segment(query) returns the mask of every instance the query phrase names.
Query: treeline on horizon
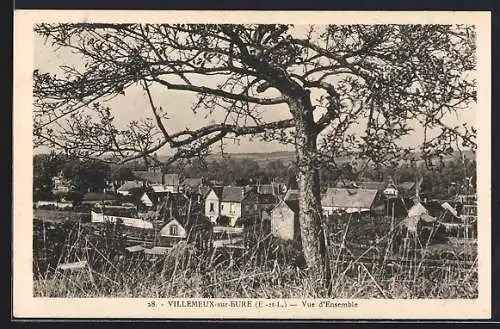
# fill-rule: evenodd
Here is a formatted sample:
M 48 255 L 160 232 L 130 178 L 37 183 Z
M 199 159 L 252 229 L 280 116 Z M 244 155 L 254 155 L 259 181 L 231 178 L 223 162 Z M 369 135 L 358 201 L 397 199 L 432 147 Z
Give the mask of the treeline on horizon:
M 321 185 L 323 189 L 334 186 L 339 180 L 354 181 L 387 181 L 391 179 L 396 183 L 415 182 L 420 174 L 423 178 L 421 190 L 435 198 L 448 198 L 458 192 L 454 189 L 449 187 L 454 183 L 458 187 L 466 183 L 466 177 L 472 177 L 471 183 L 475 186 L 476 161 L 467 157 L 463 158 L 457 155 L 430 167 L 418 165 L 414 162 L 401 164 L 397 167 L 378 167 L 368 166 L 361 171 L 347 163 L 343 163 L 337 167 L 330 167 L 327 163 L 319 169 Z M 71 180 L 73 187 L 72 193 L 82 194 L 88 192 L 102 192 L 108 182 L 118 182 L 134 179 L 133 171 L 147 170 L 147 165 L 142 161 L 134 161 L 121 165 L 109 164 L 95 160 L 83 160 L 52 152 L 48 154 L 36 154 L 33 158 L 33 194 L 34 200 L 51 200 L 56 199 L 52 192 L 52 178 L 62 172 L 64 177 Z M 202 178 L 206 181 L 214 181 L 226 185 L 247 185 L 268 184 L 274 181 L 287 184 L 288 188 L 297 188 L 296 178 L 297 170 L 294 164 L 280 159 L 273 159 L 265 162 L 250 158 L 239 158 L 227 157 L 216 159 L 209 159 L 198 158 L 180 161 L 162 170 L 166 173 L 177 173 L 183 178 Z

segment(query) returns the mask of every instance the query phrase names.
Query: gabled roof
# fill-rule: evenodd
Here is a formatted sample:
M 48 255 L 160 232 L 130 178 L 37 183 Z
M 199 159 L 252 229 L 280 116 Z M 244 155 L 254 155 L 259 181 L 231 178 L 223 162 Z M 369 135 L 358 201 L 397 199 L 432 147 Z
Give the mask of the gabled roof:
M 377 195 L 378 190 L 374 189 L 361 189 L 357 188 L 353 189 L 341 188 L 329 188 L 325 194 L 322 198 L 321 202 L 323 207 L 354 208 L 359 208 L 370 209 Z
M 169 193 L 169 192 L 163 185 L 159 184 L 154 184 L 156 185 L 151 185 L 151 189 L 155 192 L 154 193 L 162 194 Z
M 365 189 L 382 190 L 389 185 L 385 182 L 375 181 L 349 181 L 345 180 L 343 181 L 341 180 L 337 182 L 336 187 L 339 188 L 354 188 Z
M 222 189 L 221 201 L 226 202 L 240 202 L 246 197 L 247 193 L 253 189 L 252 187 L 232 186 L 224 186 L 223 191 Z
M 141 194 L 140 199 L 143 200 L 141 199 L 145 196 L 153 203 L 155 202 L 153 201 L 157 199 L 153 196 L 153 194 L 151 193 L 145 192 Z
M 271 209 L 271 212 L 275 209 L 281 206 L 286 206 L 290 209 L 295 213 L 298 213 L 299 211 L 299 201 L 297 200 L 292 200 L 288 201 L 281 201 L 277 204 Z
M 300 212 L 299 211 L 299 201 L 297 200 L 291 200 L 289 201 L 284 201 L 288 206 L 290 209 L 296 213 Z
M 408 191 L 412 190 L 415 186 L 416 183 L 415 182 L 407 181 L 406 182 L 402 182 L 397 185 L 398 187 L 398 188 L 402 189 L 406 191 Z
M 428 214 L 428 210 L 419 202 L 416 202 L 408 211 L 408 217 L 419 216 L 424 214 Z
M 211 188 L 210 191 L 213 191 L 219 199 L 221 199 L 223 190 L 225 188 L 222 186 L 215 186 Z M 207 192 L 207 196 L 208 194 L 209 193 L 211 192 Z
M 208 186 L 205 185 L 201 186 L 200 187 L 198 193 L 199 191 L 199 193 L 202 197 L 206 197 L 210 191 L 212 189 Z
M 133 175 L 139 179 L 145 180 L 149 183 L 154 184 L 162 184 L 163 182 L 163 173 L 156 171 L 157 172 L 151 171 L 132 171 Z
M 262 185 L 258 185 L 257 188 L 257 192 L 260 194 L 278 194 L 277 187 L 271 184 L 264 184 Z
M 284 199 L 286 201 L 298 201 L 300 196 L 299 190 L 295 189 L 289 189 L 286 193 Z
M 180 181 L 179 179 L 179 175 L 174 173 L 175 174 L 165 174 L 165 179 L 164 183 L 165 185 L 174 186 L 178 186 Z
M 407 194 L 415 191 L 416 182 L 402 182 L 397 185 L 399 191 L 404 194 Z
M 277 196 L 273 194 L 259 194 L 259 203 L 264 204 L 274 204 L 278 202 L 279 200 Z
M 185 220 L 181 223 L 182 222 L 177 219 L 178 218 L 170 217 L 162 227 L 160 231 L 161 234 L 165 228 L 169 225 L 173 223 L 174 223 L 182 227 L 184 227 L 185 223 Z
M 139 182 L 133 181 L 126 181 L 123 185 L 118 188 L 117 191 L 130 191 L 130 190 L 143 187 L 143 184 Z

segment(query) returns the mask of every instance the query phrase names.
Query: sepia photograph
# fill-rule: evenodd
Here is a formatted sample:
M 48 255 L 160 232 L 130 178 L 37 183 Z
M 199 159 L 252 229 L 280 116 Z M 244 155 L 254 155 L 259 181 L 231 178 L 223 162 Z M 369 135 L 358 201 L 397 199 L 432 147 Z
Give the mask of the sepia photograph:
M 451 301 L 448 311 L 416 306 L 407 315 L 428 313 L 435 317 L 489 317 L 489 273 L 490 269 L 489 166 L 489 78 L 484 61 L 489 55 L 489 15 L 484 13 L 425 13 L 395 16 L 372 13 L 363 15 L 324 13 L 242 13 L 229 15 L 159 12 L 150 16 L 76 12 L 74 17 L 56 12 L 20 13 L 16 52 L 29 59 L 16 74 L 15 116 L 27 121 L 17 126 L 14 189 L 14 262 L 22 297 L 55 308 L 57 301 L 136 300 L 133 309 L 116 311 L 124 316 L 155 309 L 155 316 L 172 315 L 194 317 L 199 310 L 244 318 L 247 311 L 266 317 L 294 316 L 324 318 L 335 309 L 335 317 L 376 317 L 375 306 L 378 301 L 406 301 L 408 305 L 444 305 Z M 398 316 L 397 308 L 388 309 L 379 314 Z M 46 313 L 64 317 L 60 309 Z

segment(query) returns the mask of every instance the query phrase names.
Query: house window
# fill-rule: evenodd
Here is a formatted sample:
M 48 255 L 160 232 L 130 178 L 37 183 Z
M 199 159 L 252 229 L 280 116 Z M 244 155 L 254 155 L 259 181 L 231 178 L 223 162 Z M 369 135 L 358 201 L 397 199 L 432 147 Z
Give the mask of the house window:
M 221 205 L 221 210 L 225 209 L 224 208 L 224 205 Z
M 169 229 L 170 231 L 170 235 L 173 236 L 177 236 L 178 234 L 178 229 L 177 225 L 173 224 L 174 225 L 171 225 Z
M 212 201 L 210 204 L 210 212 L 213 212 L 214 210 L 214 204 Z

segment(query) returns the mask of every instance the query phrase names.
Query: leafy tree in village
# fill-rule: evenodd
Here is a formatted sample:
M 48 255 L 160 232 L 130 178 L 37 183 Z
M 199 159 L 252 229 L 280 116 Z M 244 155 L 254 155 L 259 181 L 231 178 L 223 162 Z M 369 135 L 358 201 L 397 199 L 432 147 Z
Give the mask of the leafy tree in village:
M 458 146 L 475 148 L 475 129 L 467 125 L 452 127 L 446 125 L 446 114 L 466 110 L 476 99 L 476 81 L 467 74 L 476 68 L 474 27 L 459 25 L 340 25 L 318 26 L 264 25 L 192 25 L 96 24 L 39 24 L 34 29 L 56 47 L 68 48 L 82 56 L 83 67 L 65 67 L 61 75 L 34 70 L 35 119 L 34 132 L 35 144 L 56 147 L 81 157 L 118 158 L 123 162 L 146 158 L 154 161 L 153 153 L 166 146 L 177 151 L 162 164 L 169 164 L 180 158 L 203 155 L 226 139 L 252 136 L 294 145 L 296 153 L 297 182 L 300 193 L 300 222 L 303 251 L 308 266 L 322 274 L 328 261 L 322 223 L 318 170 L 326 163 L 333 167 L 339 157 L 349 156 L 379 164 L 389 164 L 409 154 L 411 150 L 400 146 L 399 139 L 413 132 L 411 124 L 425 126 L 425 138 L 421 150 L 426 157 L 449 152 Z M 209 116 L 215 111 L 225 111 L 224 119 L 202 127 L 177 131 L 168 123 L 166 111 L 175 111 L 166 104 L 157 104 L 153 88 L 164 87 L 164 92 L 183 91 L 195 97 L 193 112 Z M 114 119 L 120 110 L 105 107 L 105 99 L 127 94 L 128 88 L 142 88 L 151 108 L 151 118 L 133 121 L 125 128 L 116 127 Z M 277 108 L 288 109 L 288 116 L 276 121 L 267 121 L 265 113 Z
M 107 164 L 100 161 L 91 159 L 91 160 L 84 161 L 77 159 L 66 163 L 62 170 L 65 177 L 71 180 L 76 192 L 84 193 L 89 191 L 96 192 L 101 192 L 106 186 L 106 181 L 110 176 L 110 166 Z
M 63 155 L 52 152 L 48 154 L 36 154 L 33 158 L 33 198 L 35 201 L 42 200 L 53 200 L 55 197 L 52 191 L 53 187 L 52 178 L 58 175 L 63 168 L 67 160 L 67 158 Z

